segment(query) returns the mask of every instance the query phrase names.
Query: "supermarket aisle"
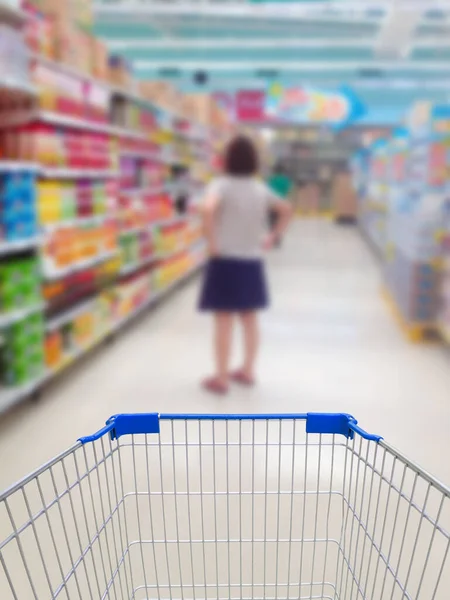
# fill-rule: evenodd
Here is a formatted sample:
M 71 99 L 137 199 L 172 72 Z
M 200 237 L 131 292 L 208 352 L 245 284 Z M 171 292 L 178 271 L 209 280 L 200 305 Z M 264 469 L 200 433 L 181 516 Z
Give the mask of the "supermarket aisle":
M 216 399 L 203 392 L 197 384 L 209 367 L 209 320 L 193 312 L 199 282 L 194 282 L 131 328 L 113 344 L 93 354 L 79 367 L 56 383 L 37 404 L 26 403 L 0 421 L 0 489 L 68 446 L 78 437 L 98 429 L 109 415 L 119 412 L 146 411 L 185 412 L 266 412 L 343 411 L 353 413 L 366 428 L 383 435 L 443 480 L 450 481 L 448 428 L 450 421 L 450 353 L 435 345 L 411 345 L 405 342 L 380 298 L 378 266 L 355 230 L 337 227 L 327 222 L 303 221 L 296 223 L 282 249 L 271 256 L 271 274 L 273 293 L 273 309 L 263 317 L 264 345 L 261 358 L 260 386 L 252 390 L 234 389 L 228 398 Z

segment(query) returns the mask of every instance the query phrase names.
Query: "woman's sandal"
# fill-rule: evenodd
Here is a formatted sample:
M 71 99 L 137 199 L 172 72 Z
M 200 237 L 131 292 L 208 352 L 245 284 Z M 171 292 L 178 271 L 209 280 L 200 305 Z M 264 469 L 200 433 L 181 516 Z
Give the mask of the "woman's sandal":
M 202 382 L 202 386 L 205 390 L 218 395 L 226 395 L 229 390 L 228 384 L 223 383 L 216 377 L 211 377 L 206 379 Z
M 230 374 L 230 379 L 236 383 L 237 383 L 244 386 L 251 387 L 255 385 L 255 379 L 252 377 L 248 375 L 242 370 L 238 370 L 233 372 Z

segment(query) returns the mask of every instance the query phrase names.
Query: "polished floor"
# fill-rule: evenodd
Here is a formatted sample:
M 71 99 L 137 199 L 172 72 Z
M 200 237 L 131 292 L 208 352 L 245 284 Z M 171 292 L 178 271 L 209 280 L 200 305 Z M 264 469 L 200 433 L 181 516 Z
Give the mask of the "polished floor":
M 273 307 L 262 317 L 263 340 L 259 371 L 259 385 L 253 390 L 234 389 L 226 399 L 211 397 L 199 389 L 198 381 L 211 369 L 209 319 L 195 312 L 198 281 L 177 292 L 165 303 L 136 323 L 112 344 L 97 351 L 43 394 L 39 403 L 26 402 L 0 420 L 0 488 L 4 488 L 73 443 L 78 437 L 93 432 L 113 413 L 139 411 L 178 412 L 274 412 L 342 411 L 354 414 L 366 429 L 380 434 L 442 480 L 450 483 L 450 352 L 437 345 L 412 345 L 405 341 L 380 296 L 380 268 L 355 229 L 337 227 L 326 221 L 297 221 L 281 249 L 274 252 L 270 259 Z M 239 361 L 238 339 L 236 339 L 235 364 Z
M 185 598 L 228 598 L 293 597 L 350 600 L 355 597 L 374 600 L 404 598 L 402 585 L 406 580 L 411 597 L 447 599 L 448 571 L 437 596 L 432 594 L 448 542 L 449 503 L 417 482 L 415 473 L 368 445 L 311 445 L 309 450 L 293 422 L 229 424 L 165 423 L 159 439 L 145 440 L 120 449 L 125 469 L 112 451 L 100 469 L 91 469 L 108 450 L 108 442 L 97 442 L 97 455 L 80 449 L 47 474 L 27 484 L 26 493 L 32 512 L 18 491 L 9 501 L 13 521 L 0 504 L 0 543 L 38 510 L 41 530 L 23 530 L 26 561 L 33 555 L 39 591 L 34 595 L 13 536 L 3 554 L 20 593 L 13 597 L 0 567 L 0 594 L 2 598 L 48 598 L 47 582 L 63 598 L 178 598 L 184 585 Z M 199 281 L 192 282 L 46 390 L 39 402 L 25 402 L 0 420 L 0 490 L 73 444 L 78 437 L 98 430 L 110 415 L 123 412 L 206 413 L 296 413 L 323 411 L 353 413 L 365 429 L 379 434 L 440 479 L 450 484 L 450 351 L 437 344 L 412 345 L 403 338 L 380 296 L 380 268 L 356 230 L 310 220 L 296 221 L 282 247 L 269 257 L 273 306 L 262 318 L 263 342 L 260 359 L 258 385 L 253 389 L 233 388 L 227 398 L 212 397 L 200 389 L 199 380 L 211 370 L 210 320 L 194 311 Z M 372 558 L 371 531 L 390 561 L 398 560 L 392 572 Z M 428 517 L 441 518 L 444 528 L 437 534 L 427 533 L 431 520 L 420 526 L 421 535 L 416 537 L 422 502 Z M 85 555 L 85 579 L 72 576 L 74 559 L 91 542 L 94 549 Z M 368 522 L 363 528 L 355 525 L 350 508 L 352 501 Z M 51 498 L 74 479 L 71 505 L 64 491 L 56 504 Z M 115 577 L 109 578 L 105 552 L 119 561 Z M 431 535 L 440 558 L 426 559 L 430 542 Z M 239 344 L 237 333 L 233 364 L 239 364 Z M 355 567 L 351 572 L 340 557 L 346 555 Z M 114 516 L 103 530 L 101 524 L 110 510 Z M 68 574 L 67 586 L 58 587 L 63 572 Z M 101 487 L 102 503 L 90 498 Z M 373 465 L 377 475 L 374 480 L 371 470 L 355 465 Z M 421 583 L 422 566 L 428 564 L 427 577 Z M 45 538 L 39 548 L 31 533 Z M 126 557 L 138 566 L 128 572 Z M 124 545 L 114 535 L 130 538 Z M 74 473 L 81 463 L 86 474 Z M 406 507 L 415 505 L 412 518 Z M 366 583 L 357 589 L 356 579 Z

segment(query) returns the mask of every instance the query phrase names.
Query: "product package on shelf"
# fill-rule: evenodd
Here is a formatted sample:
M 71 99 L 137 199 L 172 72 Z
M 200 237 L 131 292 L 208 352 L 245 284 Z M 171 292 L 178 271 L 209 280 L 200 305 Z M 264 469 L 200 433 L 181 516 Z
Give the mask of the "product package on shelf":
M 93 21 L 92 0 L 32 0 L 31 4 L 53 19 L 58 22 L 59 26 L 70 23 L 75 25 L 81 30 L 89 33 L 92 29 Z
M 23 167 L 23 169 L 12 171 L 14 172 L 0 171 L 0 242 L 5 241 L 10 242 L 32 238 L 36 237 L 38 233 L 36 203 L 36 172 Z
M 44 370 L 44 320 L 42 314 L 34 314 L 8 327 L 3 333 L 4 342 L 0 351 L 1 359 L 0 376 L 2 384 L 6 386 L 18 386 L 34 380 L 43 374 Z
M 385 253 L 387 241 L 386 228 L 386 217 L 388 202 L 388 193 L 389 189 L 388 178 L 389 142 L 384 139 L 379 139 L 371 146 L 371 155 L 369 161 L 369 183 L 367 187 L 367 192 L 366 201 L 361 205 L 360 224 L 364 233 L 375 249 L 378 255 L 383 259 Z
M 85 225 L 63 227 L 47 234 L 41 250 L 44 276 L 50 279 L 70 273 L 72 269 L 78 269 L 86 265 L 87 267 L 96 262 L 108 258 L 118 250 L 117 237 L 117 228 L 115 224 L 106 222 L 99 225 L 89 223 Z
M 65 72 L 52 64 L 45 63 L 36 58 L 32 63 L 32 80 L 38 91 L 37 103 L 42 110 L 51 111 L 81 119 L 87 119 L 97 122 L 104 123 L 108 121 L 109 115 L 110 92 L 107 87 L 90 79 L 87 71 L 81 73 L 86 73 L 86 77 Z
M 124 267 L 129 265 L 138 267 L 146 261 L 155 255 L 155 249 L 152 231 L 148 230 L 143 230 L 139 231 L 120 234 L 120 245 L 122 261 Z
M 52 18 L 41 10 L 36 7 L 35 3 L 29 2 L 23 2 L 23 9 L 27 17 L 25 22 L 24 31 L 25 41 L 27 46 L 32 53 L 51 59 L 55 59 L 54 30 L 54 22 Z
M 41 289 L 41 280 L 39 264 L 37 257 L 19 257 L 11 256 L 0 263 L 0 313 L 7 313 L 25 307 L 36 306 L 42 302 Z
M 175 217 L 172 200 L 166 192 L 155 193 L 148 189 L 133 194 L 121 193 L 119 197 L 118 220 L 120 226 L 120 230 L 125 233 L 130 229 L 146 228 L 155 223 Z
M 47 368 L 54 372 L 61 370 L 94 345 L 110 332 L 115 320 L 115 295 L 107 289 L 89 302 L 71 319 L 45 334 L 45 360 Z
M 80 180 L 76 182 L 66 181 L 50 181 L 42 180 L 37 185 L 37 202 L 40 224 L 44 226 L 57 225 L 71 225 L 74 221 L 86 219 L 90 217 L 104 217 L 108 214 L 114 213 L 115 207 L 115 197 L 109 192 L 110 184 L 104 182 Z
M 44 298 L 47 304 L 48 314 L 53 315 L 70 308 L 75 304 L 99 292 L 108 284 L 112 282 L 116 279 L 121 264 L 119 253 L 111 258 L 91 267 L 87 267 L 77 272 L 60 277 L 56 280 L 44 281 L 42 288 Z
M 21 85 L 28 86 L 30 82 L 28 63 L 28 50 L 23 36 L 20 30 L 3 23 L 0 23 L 0 76 L 5 88 L 11 87 L 12 89 Z
M 177 253 L 160 263 L 155 269 L 152 274 L 153 287 L 155 291 L 161 290 L 165 288 L 181 278 L 184 274 L 188 273 L 204 262 L 206 254 L 206 248 L 204 244 L 199 243 L 189 247 L 179 253 Z
M 108 62 L 108 79 L 110 83 L 116 86 L 123 88 L 129 88 L 131 81 L 131 70 L 130 66 L 126 60 L 122 57 L 118 55 L 110 55 Z

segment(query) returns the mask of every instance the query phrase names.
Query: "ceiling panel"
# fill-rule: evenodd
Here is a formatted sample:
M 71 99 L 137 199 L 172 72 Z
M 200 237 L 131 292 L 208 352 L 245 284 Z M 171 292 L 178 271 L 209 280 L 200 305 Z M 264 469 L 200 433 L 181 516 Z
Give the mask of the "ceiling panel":
M 108 42 L 112 50 L 126 56 L 134 66 L 136 75 L 142 79 L 167 77 L 184 88 L 194 87 L 192 74 L 199 69 L 207 70 L 209 77 L 208 89 L 237 89 L 244 86 L 265 87 L 271 77 L 260 77 L 258 71 L 276 69 L 276 78 L 282 81 L 332 87 L 345 83 L 352 85 L 365 101 L 383 106 L 388 104 L 398 106 L 426 96 L 447 102 L 450 83 L 450 10 L 429 9 L 430 1 L 413 0 L 401 6 L 407 10 L 420 8 L 410 32 L 403 32 L 401 48 L 395 34 L 395 23 L 403 24 L 399 1 L 343 0 L 278 0 L 278 9 L 268 11 L 269 4 L 261 0 L 130 0 L 97 0 L 96 32 Z M 240 17 L 239 12 L 247 7 L 254 11 Z M 299 13 L 299 7 L 307 9 L 308 13 Z

